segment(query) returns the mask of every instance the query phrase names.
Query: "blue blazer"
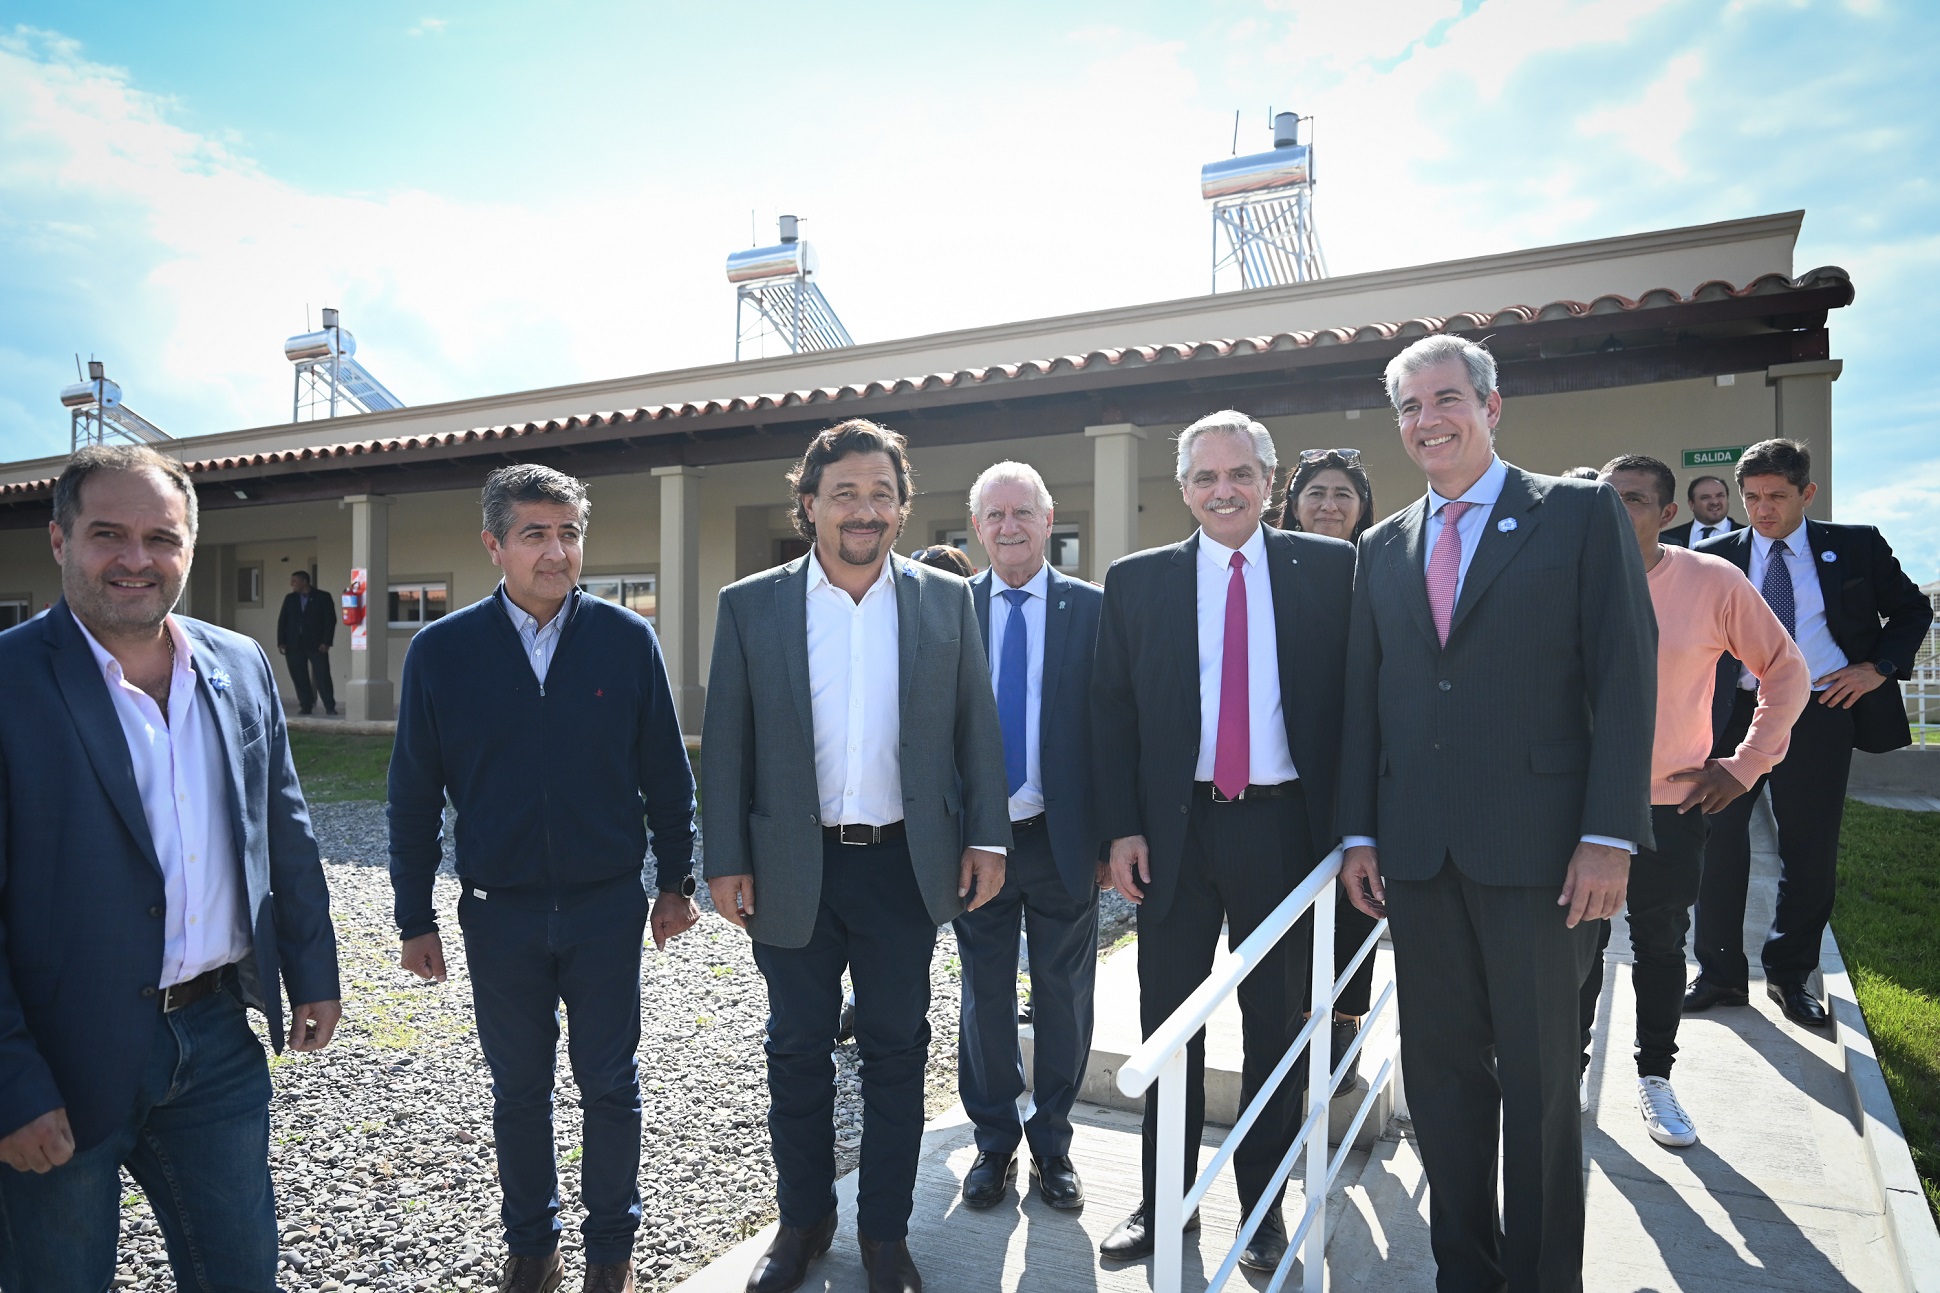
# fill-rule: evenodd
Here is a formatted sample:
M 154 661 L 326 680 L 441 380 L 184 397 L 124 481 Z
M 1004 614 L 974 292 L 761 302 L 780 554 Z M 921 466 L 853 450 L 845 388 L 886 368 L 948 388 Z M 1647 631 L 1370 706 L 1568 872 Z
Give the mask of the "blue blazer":
M 161 1013 L 156 997 L 164 944 L 164 884 L 122 731 L 101 671 L 63 599 L 42 618 L 0 634 L 0 963 L 0 1136 L 64 1106 L 80 1151 L 99 1143 L 129 1114 Z M 199 621 L 177 616 L 193 644 L 200 699 L 211 708 L 227 759 L 230 822 L 244 869 L 254 952 L 239 968 L 244 997 L 266 1015 L 272 1045 L 280 1052 L 285 1038 L 279 983 L 294 1005 L 341 997 L 327 887 L 296 773 L 269 660 L 255 640 Z
M 1103 597 L 1100 589 L 1048 568 L 1046 626 L 1040 721 L 1040 772 L 1046 804 L 1046 824 L 1060 875 L 1074 899 L 1086 900 L 1096 891 L 1095 864 L 1100 858 L 1103 838 L 1095 827 L 1090 783 L 1091 759 L 1090 689 L 1092 664 Z M 990 604 L 993 574 L 987 569 L 971 580 L 986 658 L 994 658 L 995 645 L 990 642 Z

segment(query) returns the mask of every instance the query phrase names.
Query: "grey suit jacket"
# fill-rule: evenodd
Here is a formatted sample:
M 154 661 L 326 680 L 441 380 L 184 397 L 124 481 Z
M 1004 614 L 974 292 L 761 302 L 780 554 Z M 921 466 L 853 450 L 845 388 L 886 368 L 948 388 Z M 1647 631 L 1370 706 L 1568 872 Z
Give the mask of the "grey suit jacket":
M 1656 689 L 1656 624 L 1634 533 L 1615 493 L 1601 484 L 1534 475 L 1511 466 L 1463 582 L 1445 648 L 1435 636 L 1424 580 L 1426 496 L 1362 536 L 1348 649 L 1347 702 L 1339 825 L 1342 834 L 1376 837 L 1384 876 L 1406 880 L 1430 879 L 1450 857 L 1464 874 L 1487 885 L 1561 885 L 1578 838 L 1589 833 L 1650 845 L 1649 782 Z
M 757 941 L 783 947 L 803 947 L 812 934 L 820 899 L 823 842 L 807 652 L 807 556 L 724 587 L 719 602 L 701 749 L 703 869 L 707 879 L 753 874 L 756 913 L 747 928 Z M 998 719 L 970 587 L 961 579 L 893 555 L 898 612 L 901 773 L 909 854 L 929 914 L 940 927 L 965 910 L 957 892 L 961 854 L 968 843 L 1009 847 L 1008 795 Z

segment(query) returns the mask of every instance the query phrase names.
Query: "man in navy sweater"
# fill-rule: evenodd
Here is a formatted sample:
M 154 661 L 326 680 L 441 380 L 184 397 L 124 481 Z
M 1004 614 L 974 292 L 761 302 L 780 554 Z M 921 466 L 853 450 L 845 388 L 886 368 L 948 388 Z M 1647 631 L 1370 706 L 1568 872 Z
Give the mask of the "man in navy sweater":
M 560 1001 L 570 1021 L 569 1054 L 584 1113 L 585 1291 L 632 1291 L 631 1251 L 640 1218 L 641 1097 L 637 1070 L 642 932 L 649 919 L 657 946 L 696 922 L 692 868 L 694 786 L 658 641 L 643 618 L 577 589 L 590 504 L 583 483 L 546 467 L 524 463 L 492 472 L 483 490 L 484 544 L 504 578 L 493 595 L 420 631 L 405 660 L 397 738 L 389 776 L 391 868 L 404 969 L 443 982 L 445 966 L 432 899 L 447 794 L 457 811 L 458 914 L 471 973 L 481 1047 L 493 1077 L 495 1138 L 508 1255 L 497 1287 L 504 1293 L 551 1293 L 563 1280 L 551 1111 Z M 651 827 L 658 897 L 650 900 L 644 861 Z

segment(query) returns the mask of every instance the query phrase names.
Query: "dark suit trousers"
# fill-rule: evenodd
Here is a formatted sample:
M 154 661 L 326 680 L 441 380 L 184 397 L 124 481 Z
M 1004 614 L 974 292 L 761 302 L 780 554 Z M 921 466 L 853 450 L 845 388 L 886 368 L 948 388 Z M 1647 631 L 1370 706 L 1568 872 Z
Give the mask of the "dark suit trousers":
M 1823 706 L 1814 695 L 1794 725 L 1787 757 L 1764 779 L 1712 818 L 1696 912 L 1694 943 L 1702 977 L 1721 987 L 1745 990 L 1749 978 L 1743 927 L 1750 867 L 1749 821 L 1760 790 L 1769 784 L 1778 837 L 1781 871 L 1775 920 L 1761 952 L 1765 976 L 1772 983 L 1802 985 L 1819 964 L 1821 939 L 1834 907 L 1838 842 L 1853 745 L 1853 711 Z M 1740 691 L 1724 741 L 1734 747 L 1747 730 L 1756 702 L 1752 693 Z
M 1038 1159 L 1068 1155 L 1072 1138 L 1070 1113 L 1082 1081 L 1092 1038 L 1098 907 L 1095 886 L 1086 899 L 1073 899 L 1058 869 L 1047 830 L 1041 826 L 1016 833 L 1001 892 L 988 903 L 953 922 L 962 963 L 963 985 L 959 1053 L 959 1090 L 965 1109 L 975 1124 L 979 1150 L 1010 1154 L 1025 1138 Z M 1016 1005 L 1020 924 L 1029 944 L 1033 1038 L 1032 1102 L 1028 1117 L 1020 1120 L 1016 1101 L 1025 1089 Z
M 1314 868 L 1307 807 L 1300 792 L 1285 798 L 1215 804 L 1203 786 L 1193 794 L 1179 878 L 1169 909 L 1161 919 L 1149 920 L 1142 908 L 1137 921 L 1141 1028 L 1149 1038 L 1211 973 L 1223 921 L 1233 947 L 1249 936 Z M 1241 1108 L 1248 1106 L 1304 1024 L 1312 940 L 1311 914 L 1294 927 L 1238 988 L 1243 1046 Z M 1299 1126 L 1306 1067 L 1304 1056 L 1288 1074 L 1233 1157 L 1235 1180 L 1242 1206 L 1249 1211 L 1260 1200 Z M 1187 1049 L 1185 1185 L 1196 1179 L 1204 1118 L 1205 1034 L 1202 1030 Z M 1143 1123 L 1142 1186 L 1147 1204 L 1154 1200 L 1158 1127 L 1157 1084 L 1148 1093 Z
M 781 1223 L 793 1227 L 810 1227 L 834 1210 L 834 1049 L 843 999 L 842 972 L 849 968 L 855 994 L 855 1033 L 861 1057 L 864 1122 L 859 1171 L 857 1221 L 859 1233 L 879 1242 L 906 1238 L 925 1117 L 923 1084 L 929 1040 L 930 967 L 936 932 L 916 882 L 905 840 L 852 847 L 825 841 L 820 903 L 810 941 L 799 949 L 754 942 L 754 957 L 766 981 L 770 1005 L 766 1049 L 771 1102 L 769 1120 Z
M 1641 849 L 1631 864 L 1625 913 L 1633 952 L 1632 977 L 1636 1008 L 1635 1057 L 1638 1075 L 1669 1079 L 1677 1050 L 1676 1037 L 1681 1018 L 1687 963 L 1685 946 L 1691 905 L 1697 896 L 1709 819 L 1697 808 L 1681 814 L 1674 805 L 1655 805 L 1651 811 L 1655 848 Z M 1582 1067 L 1587 1070 L 1594 1019 L 1604 979 L 1603 951 L 1609 940 L 1610 921 L 1599 921 L 1598 955 L 1593 958 L 1580 998 Z
M 313 709 L 316 697 L 320 696 L 327 711 L 335 711 L 334 687 L 330 672 L 328 653 L 316 650 L 287 647 L 285 653 L 287 665 L 296 691 L 300 710 L 306 714 Z
M 1335 967 L 1337 976 L 1351 961 L 1374 928 L 1375 922 L 1352 905 L 1343 887 L 1336 886 Z M 1372 951 L 1353 975 L 1340 984 L 1334 1012 L 1361 1017 L 1370 1010 L 1376 953 Z
M 629 1259 L 640 1218 L 638 1179 L 642 1122 L 637 1053 L 640 1035 L 640 958 L 651 901 L 636 876 L 564 894 L 546 890 L 488 890 L 482 899 L 470 883 L 461 890 L 458 911 L 472 983 L 481 1048 L 493 1078 L 493 1121 L 507 1248 L 516 1255 L 543 1256 L 557 1245 L 560 1224 L 552 1111 L 561 1001 L 570 1023 L 569 1057 L 583 1112 L 581 1195 L 587 1213 L 581 1228 L 588 1262 L 611 1263 Z
M 1402 1060 L 1414 1125 L 1429 1186 L 1431 1237 L 1441 1293 L 1495 1290 L 1559 1293 L 1581 1289 L 1585 1197 L 1577 1084 L 1578 992 L 1596 951 L 1597 922 L 1566 929 L 1557 886 L 1489 886 L 1470 880 L 1449 859 L 1433 879 L 1385 881 L 1395 954 Z M 1498 1136 L 1500 1135 L 1504 1213 L 1497 1215 Z

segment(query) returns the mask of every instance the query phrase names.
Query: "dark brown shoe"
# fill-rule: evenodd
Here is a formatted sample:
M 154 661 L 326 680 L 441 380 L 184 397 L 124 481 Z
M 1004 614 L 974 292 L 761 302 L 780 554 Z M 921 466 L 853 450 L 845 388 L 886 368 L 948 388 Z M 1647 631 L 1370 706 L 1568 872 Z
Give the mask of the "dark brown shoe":
M 581 1293 L 635 1293 L 635 1282 L 630 1261 L 607 1264 L 588 1264 Z
M 501 1269 L 496 1287 L 498 1293 L 555 1293 L 563 1280 L 564 1270 L 561 1254 L 556 1250 L 544 1257 L 535 1257 L 515 1255 L 508 1256 Z
M 922 1281 L 904 1240 L 874 1241 L 859 1235 L 861 1255 L 868 1276 L 867 1285 L 868 1293 L 922 1293 Z
M 814 1226 L 802 1227 L 779 1226 L 776 1237 L 754 1266 L 746 1285 L 747 1293 L 790 1293 L 804 1282 L 810 1262 L 829 1250 L 836 1227 L 837 1213 L 833 1210 Z

